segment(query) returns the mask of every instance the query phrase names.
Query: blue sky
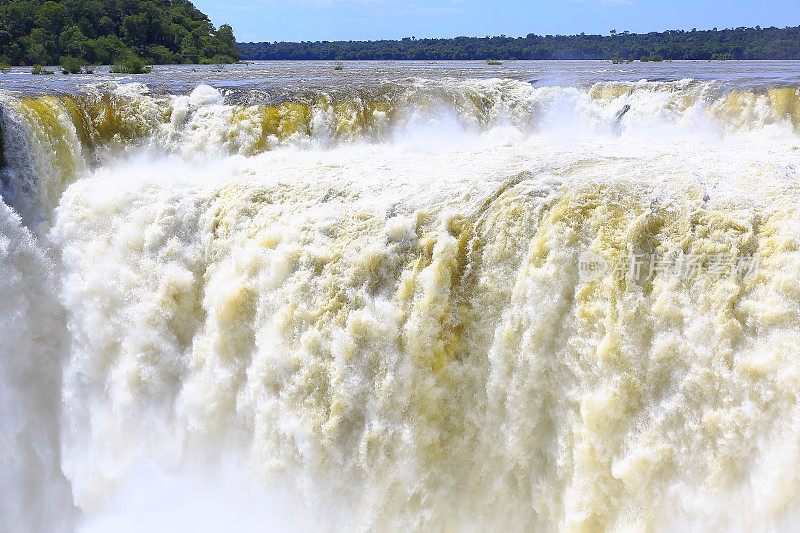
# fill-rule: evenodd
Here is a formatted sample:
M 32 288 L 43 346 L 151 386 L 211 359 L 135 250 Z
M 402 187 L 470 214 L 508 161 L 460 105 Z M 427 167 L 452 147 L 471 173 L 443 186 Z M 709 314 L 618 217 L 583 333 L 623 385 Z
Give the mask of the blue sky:
M 800 26 L 800 0 L 508 0 L 504 1 L 474 0 L 195 0 L 196 6 L 209 15 L 216 25 L 227 23 L 231 24 L 239 41 L 358 40 L 412 36 L 433 37 L 504 35 L 595 33 L 607 34 L 610 30 L 640 32 L 680 29 L 747 26 Z

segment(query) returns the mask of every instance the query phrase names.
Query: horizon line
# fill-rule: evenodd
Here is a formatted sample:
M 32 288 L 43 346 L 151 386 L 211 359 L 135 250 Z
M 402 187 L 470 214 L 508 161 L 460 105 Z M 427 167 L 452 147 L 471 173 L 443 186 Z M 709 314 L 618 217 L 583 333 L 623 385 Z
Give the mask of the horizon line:
M 298 44 L 302 43 L 367 42 L 394 41 L 401 42 L 407 40 L 449 40 L 462 38 L 479 39 L 493 39 L 497 38 L 514 39 L 525 39 L 532 35 L 536 37 L 575 37 L 579 36 L 596 37 L 614 37 L 622 35 L 639 35 L 662 34 L 674 32 L 686 33 L 699 32 L 716 32 L 746 30 L 762 31 L 772 29 L 784 30 L 794 28 L 800 28 L 800 25 L 774 26 L 760 26 L 762 25 L 727 27 L 722 28 L 714 27 L 710 28 L 670 29 L 641 32 L 611 29 L 608 33 L 589 33 L 583 32 L 577 33 L 539 34 L 531 32 L 525 35 L 508 35 L 504 34 L 494 35 L 456 35 L 445 37 L 420 37 L 411 35 L 398 38 L 394 37 L 366 39 L 329 39 L 281 40 L 241 41 L 237 39 L 237 43 L 243 44 L 256 43 L 289 43 Z

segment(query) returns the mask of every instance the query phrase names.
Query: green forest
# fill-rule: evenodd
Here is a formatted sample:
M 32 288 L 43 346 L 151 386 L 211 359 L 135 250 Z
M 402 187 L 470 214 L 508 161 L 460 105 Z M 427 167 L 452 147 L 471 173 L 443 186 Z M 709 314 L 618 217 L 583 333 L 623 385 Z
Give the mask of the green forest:
M 239 43 L 243 59 L 350 60 L 362 59 L 439 60 L 581 59 L 654 60 L 767 59 L 800 59 L 800 27 L 774 28 L 741 28 L 717 30 L 674 30 L 657 33 L 637 34 L 612 30 L 610 36 L 580 34 L 571 36 L 553 35 L 538 36 L 531 33 L 525 37 L 459 37 L 448 39 L 418 39 L 411 37 L 400 40 L 249 43 Z
M 0 63 L 19 65 L 54 65 L 77 60 L 86 64 L 110 64 L 135 60 L 158 64 L 185 63 L 231 63 L 240 59 L 232 28 L 224 24 L 217 30 L 206 16 L 187 0 L 8 0 L 0 2 Z

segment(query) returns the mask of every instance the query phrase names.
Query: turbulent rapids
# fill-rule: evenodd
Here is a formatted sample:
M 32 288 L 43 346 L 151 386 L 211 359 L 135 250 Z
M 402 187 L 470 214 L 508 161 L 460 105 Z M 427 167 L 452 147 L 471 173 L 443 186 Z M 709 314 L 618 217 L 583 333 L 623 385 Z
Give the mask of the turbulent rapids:
M 159 94 L 137 84 L 87 86 L 80 94 L 42 96 L 0 95 L 3 159 L 0 248 L 0 531 L 264 530 L 265 525 L 285 530 L 637 530 L 788 527 L 800 518 L 800 297 L 800 92 L 796 87 L 733 88 L 702 81 L 599 83 L 575 87 L 537 86 L 517 80 L 432 80 L 413 78 L 358 91 L 302 91 L 281 97 L 200 86 L 185 95 Z

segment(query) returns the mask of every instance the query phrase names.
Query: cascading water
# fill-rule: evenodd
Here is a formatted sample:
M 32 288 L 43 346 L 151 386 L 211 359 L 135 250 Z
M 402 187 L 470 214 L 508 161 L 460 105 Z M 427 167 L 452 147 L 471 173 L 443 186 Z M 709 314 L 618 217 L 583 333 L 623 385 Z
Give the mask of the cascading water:
M 536 87 L 514 80 L 429 80 L 412 78 L 369 91 L 303 93 L 276 102 L 201 85 L 187 95 L 153 95 L 142 85 L 97 86 L 71 96 L 1 96 L 5 168 L 0 223 L 0 530 L 261 530 L 266 523 L 290 529 L 559 530 L 788 527 L 800 513 L 800 365 L 794 359 L 800 335 L 800 216 L 798 198 L 800 95 L 796 88 L 734 89 L 699 81 L 600 83 L 587 87 Z M 635 275 L 615 267 L 629 258 L 642 258 Z M 605 267 L 586 275 L 586 256 Z

